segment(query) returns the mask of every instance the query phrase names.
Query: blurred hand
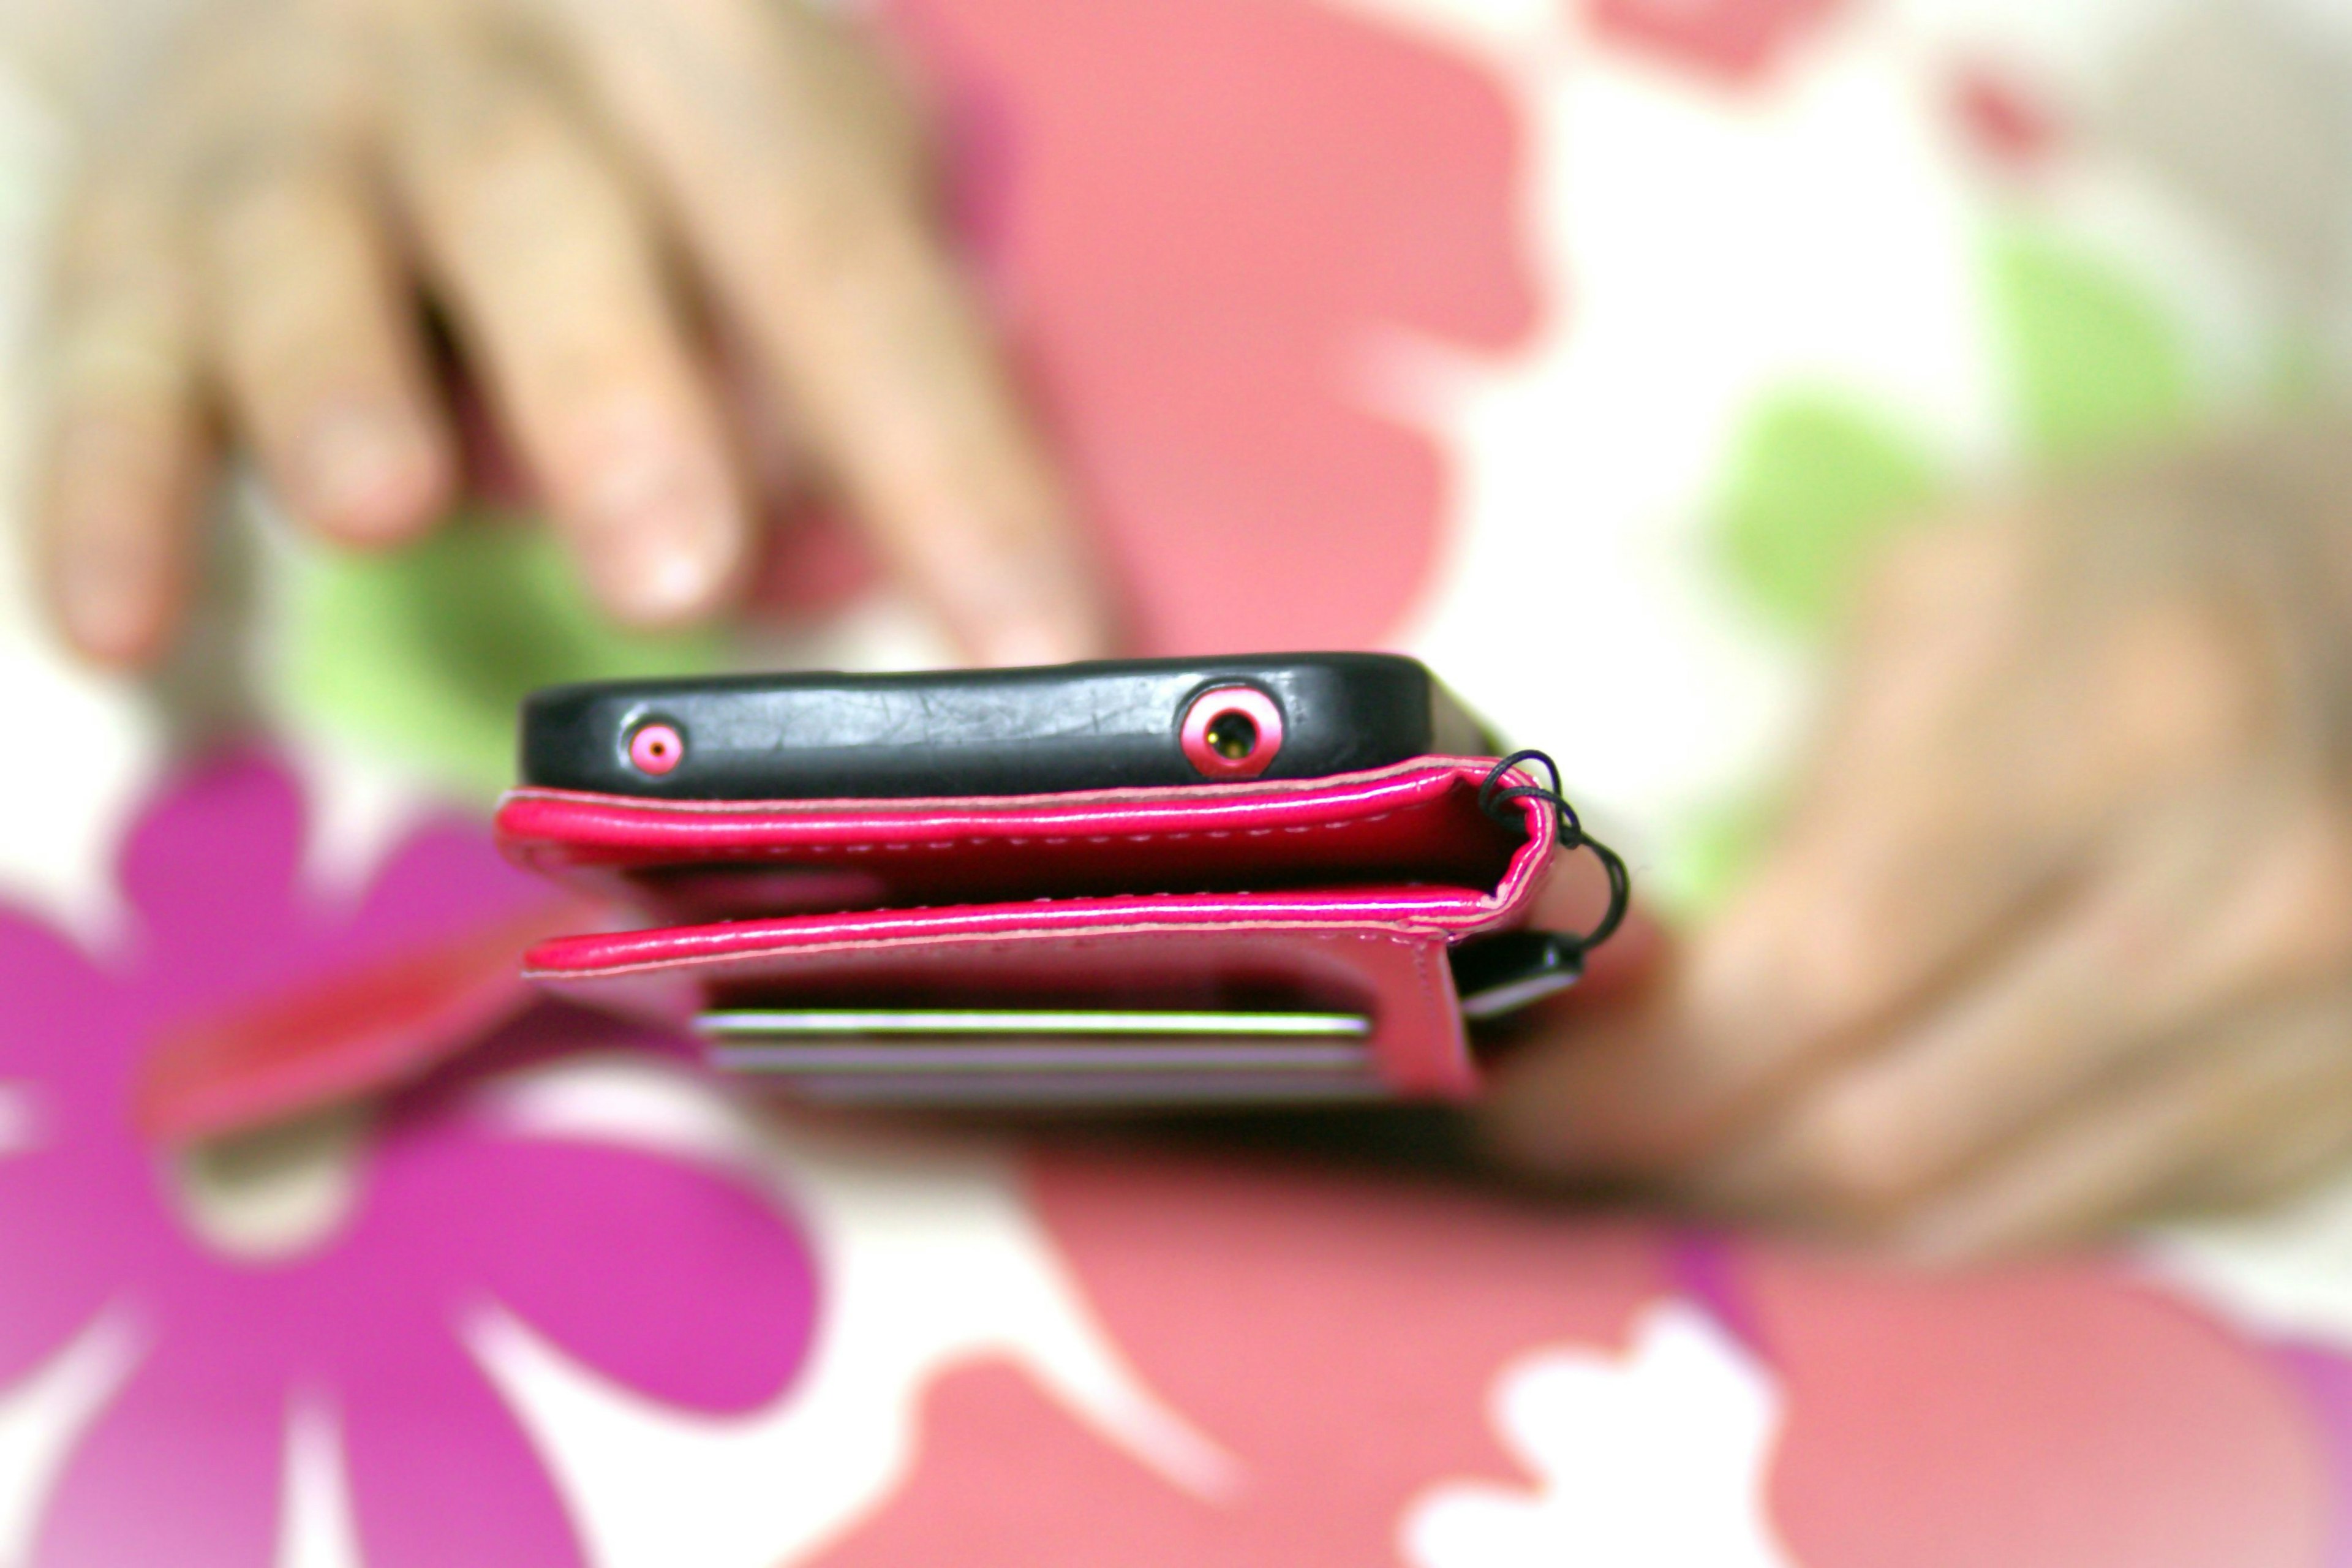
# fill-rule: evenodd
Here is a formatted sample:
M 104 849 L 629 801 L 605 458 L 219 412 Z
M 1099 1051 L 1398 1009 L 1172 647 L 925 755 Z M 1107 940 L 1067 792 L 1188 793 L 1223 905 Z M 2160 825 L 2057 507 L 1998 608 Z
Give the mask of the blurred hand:
M 1555 1037 L 1511 1059 L 1491 1107 L 1491 1130 L 1505 1152 L 1541 1173 L 1649 1182 L 1706 1208 L 1877 1239 L 1924 1256 L 1964 1257 L 2067 1241 L 2159 1209 L 2244 1204 L 2328 1171 L 2352 1149 L 2352 440 L 2310 430 L 2148 468 L 2010 512 L 1918 535 L 1895 551 L 1870 594 L 1829 730 L 1790 821 L 1757 878 L 1643 999 L 1555 1026 Z
M 60 256 L 41 538 L 44 586 L 69 640 L 97 660 L 136 665 L 163 649 L 192 582 L 191 534 L 221 432 L 250 447 L 290 513 L 322 537 L 354 547 L 395 544 L 433 527 L 458 483 L 448 411 L 420 333 L 420 296 L 436 305 L 599 601 L 625 622 L 667 624 L 713 611 L 740 582 L 752 541 L 744 453 L 778 444 L 782 405 L 801 466 L 841 494 L 898 573 L 971 652 L 993 662 L 1049 662 L 1103 651 L 1106 623 L 1062 500 L 929 217 L 918 136 L 878 64 L 843 26 L 799 0 L 197 0 L 185 28 L 126 98 L 96 114 Z M 756 428 L 737 426 L 744 405 L 771 406 Z

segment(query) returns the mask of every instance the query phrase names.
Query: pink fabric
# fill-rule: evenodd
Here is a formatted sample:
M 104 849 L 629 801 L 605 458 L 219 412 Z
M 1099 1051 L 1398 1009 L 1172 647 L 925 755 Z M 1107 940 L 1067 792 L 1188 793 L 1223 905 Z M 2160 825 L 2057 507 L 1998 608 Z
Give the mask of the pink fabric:
M 407 946 L 197 1014 L 164 1029 L 142 1058 L 133 1087 L 131 1114 L 142 1136 L 164 1144 L 184 1144 L 257 1128 L 414 1083 L 457 1056 L 469 1052 L 537 999 L 518 971 L 518 955 L 531 943 L 591 914 L 577 899 L 550 897 L 517 913 L 478 922 L 438 942 Z
M 1239 1483 L 1227 1497 L 1192 1496 L 1104 1441 L 1014 1373 L 988 1363 L 941 1380 L 927 1393 L 918 1461 L 892 1506 L 816 1561 L 825 1568 L 950 1563 L 965 1568 L 1114 1563 L 1124 1568 L 1398 1564 L 1398 1519 L 1420 1489 L 1450 1476 L 1514 1472 L 1514 1460 L 1487 1419 L 1487 1387 L 1497 1369 L 1531 1346 L 1562 1342 L 1614 1348 L 1666 1279 L 1647 1234 L 1420 1184 L 1375 1183 L 1297 1167 L 1091 1155 L 1046 1148 L 1030 1156 L 1027 1181 L 1041 1217 L 1097 1317 L 1146 1384 L 1239 1463 Z
M 1521 803 L 1528 837 L 1518 847 L 1476 806 L 1476 790 L 1494 765 L 1492 759 L 1424 758 L 1379 770 L 1326 779 L 946 799 L 742 802 L 647 799 L 539 788 L 511 791 L 498 812 L 499 840 L 511 858 L 538 870 L 673 868 L 698 862 L 846 863 L 847 855 L 876 855 L 911 870 L 860 871 L 898 879 L 917 894 L 952 876 L 953 864 L 979 862 L 1006 884 L 1040 883 L 1050 889 L 1095 867 L 1128 878 L 1200 877 L 1204 867 L 1244 869 L 1250 881 L 1293 871 L 1344 870 L 1391 862 L 1458 879 L 1507 877 L 1497 897 L 1517 890 L 1551 854 L 1554 825 L 1534 803 Z
M 533 788 L 510 793 L 498 815 L 501 845 L 518 863 L 610 892 L 622 891 L 667 916 L 687 920 L 796 913 L 817 917 L 956 905 L 941 921 L 985 910 L 984 930 L 1002 926 L 1001 904 L 1045 899 L 1104 905 L 1097 914 L 1172 920 L 1310 917 L 1343 909 L 1374 918 L 1432 921 L 1449 931 L 1480 930 L 1517 917 L 1543 878 L 1556 847 L 1556 822 L 1535 801 L 1517 803 L 1524 836 L 1495 822 L 1476 803 L 1491 761 L 1436 758 L 1328 780 L 919 801 L 666 802 Z
M 893 1503 L 818 1560 L 826 1568 L 942 1563 L 974 1568 L 1113 1559 L 1127 1567 L 1397 1563 L 1399 1521 L 1433 1484 L 1474 1481 L 1534 1504 L 1543 1479 L 1496 1421 L 1497 1381 L 1527 1357 L 1566 1349 L 1623 1356 L 1638 1316 L 1684 1289 L 1669 1234 L 1555 1205 L 1512 1205 L 1433 1184 L 1264 1163 L 1104 1154 L 1046 1145 L 1029 1155 L 1029 1190 L 1097 1318 L 1149 1386 L 1235 1460 L 1240 1483 L 1223 1496 L 1189 1494 L 1106 1441 L 1009 1368 L 988 1363 L 940 1380 L 925 1397 L 918 1462 Z M 1810 1568 L 2317 1568 L 2330 1513 L 2316 1434 L 2290 1382 L 2254 1346 L 2101 1260 L 2056 1261 L 1990 1274 L 1927 1277 L 1777 1244 L 1737 1244 L 1721 1259 L 1754 1310 L 1748 1329 L 1782 1408 L 1762 1499 L 1785 1561 Z
M 623 939 L 572 938 L 532 952 L 532 976 L 592 1003 L 645 982 L 694 976 L 699 989 L 665 999 L 670 1007 L 704 1002 L 753 1005 L 982 1005 L 1201 1008 L 1243 1007 L 1360 1013 L 1375 1020 L 1367 1046 L 1382 1086 L 1398 1095 L 1460 1098 L 1478 1086 L 1441 939 L 1433 931 L 1381 930 L 1359 922 L 1255 921 L 1190 926 L 1112 924 L 1073 911 L 1059 929 L 1030 923 L 991 933 L 942 934 L 935 925 L 914 924 L 898 939 L 823 942 L 755 938 L 727 952 L 683 952 L 677 932 L 643 933 L 634 950 Z
M 556 938 L 529 950 L 526 973 L 532 978 L 562 978 L 742 959 L 793 959 L 837 951 L 979 942 L 1014 942 L 1108 934 L 1175 934 L 1192 929 L 1249 931 L 1316 927 L 1434 938 L 1496 927 L 1507 917 L 1449 889 L 1371 889 L 1318 893 L 1140 896 L 961 907 L 948 910 L 863 911 Z
M 1332 5 L 1252 0 L 1109 5 L 1098 0 L 884 0 L 877 8 L 937 90 L 958 224 L 980 257 L 998 314 L 1123 587 L 1139 652 L 1380 647 L 1425 593 L 1443 542 L 1448 474 L 1433 437 L 1379 407 L 1380 353 L 1400 341 L 1478 357 L 1523 343 L 1538 321 L 1517 211 L 1524 138 L 1504 88 L 1474 59 Z
M 1513 802 L 1521 828 L 1496 821 L 1478 804 L 1491 760 L 1433 758 L 1327 780 L 898 802 L 665 802 L 541 789 L 514 791 L 499 813 L 500 841 L 515 860 L 557 875 L 625 880 L 639 900 L 663 915 L 746 896 L 745 916 L 800 900 L 803 912 L 564 936 L 535 945 L 525 959 L 530 977 L 659 1012 L 715 999 L 769 1005 L 992 1005 L 1346 1010 L 1373 1020 L 1368 1046 L 1383 1085 L 1396 1094 L 1466 1096 L 1477 1084 L 1444 950 L 1454 940 L 1524 922 L 1554 856 L 1558 824 L 1540 800 Z
M 1922 1275 L 1764 1247 L 1745 1247 L 1738 1262 L 1792 1414 L 1771 1474 L 1769 1503 L 1797 1561 L 1829 1568 L 1898 1563 L 1926 1568 L 1997 1563 L 2011 1568 L 2127 1564 L 2134 1568 L 2302 1568 L 2320 1563 L 2329 1510 L 2320 1432 L 2282 1370 L 2217 1321 L 2134 1281 L 2116 1263 L 2074 1259 L 1955 1277 Z
M 335 897 L 301 877 L 302 804 L 286 773 L 241 758 L 183 778 L 148 808 L 125 845 L 120 879 L 129 922 L 121 941 L 88 953 L 24 913 L 0 907 L 0 990 L 13 1009 L 0 1037 L 0 1079 L 30 1100 L 37 1141 L 0 1161 L 0 1388 L 14 1388 L 106 1311 L 136 1324 L 142 1350 L 125 1384 L 70 1448 L 54 1489 L 39 1500 L 29 1564 L 43 1568 L 257 1568 L 276 1559 L 289 1401 L 320 1400 L 336 1415 L 362 1557 L 373 1568 L 475 1563 L 571 1568 L 585 1560 L 562 1500 L 529 1434 L 467 1348 L 465 1328 L 493 1304 L 633 1398 L 715 1418 L 761 1408 L 792 1384 L 816 1331 L 817 1265 L 798 1223 L 751 1171 L 577 1139 L 524 1134 L 471 1111 L 467 1078 L 452 1071 L 389 1102 L 364 1136 L 353 1208 L 310 1246 L 265 1261 L 223 1255 L 193 1234 L 166 1166 L 133 1134 L 129 1111 L 140 1061 L 152 1039 L 188 1018 L 445 941 L 490 917 L 540 907 L 546 892 L 500 862 L 479 826 L 437 824 L 406 840 L 358 897 Z M 570 1050 L 675 1051 L 677 1043 L 567 1009 L 545 1006 L 503 1030 L 475 1059 L 476 1068 Z
M 1580 0 L 1589 24 L 1598 37 L 1647 53 L 1730 87 L 1751 86 L 1768 78 L 1793 50 L 1823 28 L 1843 7 L 1841 0 Z

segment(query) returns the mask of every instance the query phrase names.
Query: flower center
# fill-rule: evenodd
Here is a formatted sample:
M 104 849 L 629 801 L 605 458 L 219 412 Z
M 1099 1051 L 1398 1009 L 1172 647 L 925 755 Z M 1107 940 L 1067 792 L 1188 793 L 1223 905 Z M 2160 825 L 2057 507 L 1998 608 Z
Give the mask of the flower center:
M 337 1232 L 355 1205 L 360 1187 L 358 1152 L 365 1118 L 355 1110 L 339 1110 L 254 1134 L 208 1143 L 176 1156 L 166 1177 L 189 1226 L 205 1242 L 225 1255 L 254 1261 L 281 1261 L 320 1246 Z

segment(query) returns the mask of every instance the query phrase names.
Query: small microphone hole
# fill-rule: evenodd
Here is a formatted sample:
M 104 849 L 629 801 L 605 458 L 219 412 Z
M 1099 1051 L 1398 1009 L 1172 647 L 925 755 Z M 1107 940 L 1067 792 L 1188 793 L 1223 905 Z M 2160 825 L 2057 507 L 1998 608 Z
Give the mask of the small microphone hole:
M 673 772 L 683 759 L 684 742 L 677 730 L 669 724 L 656 722 L 641 726 L 631 736 L 628 748 L 629 761 L 639 771 L 651 776 L 662 776 Z

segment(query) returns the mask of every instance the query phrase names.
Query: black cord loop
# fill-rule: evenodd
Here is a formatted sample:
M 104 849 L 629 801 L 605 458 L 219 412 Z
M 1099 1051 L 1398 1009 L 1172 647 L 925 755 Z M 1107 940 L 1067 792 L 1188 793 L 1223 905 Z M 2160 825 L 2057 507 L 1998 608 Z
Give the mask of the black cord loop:
M 1565 797 L 1559 770 L 1553 759 L 1539 750 L 1528 749 L 1506 756 L 1494 765 L 1478 791 L 1479 808 L 1498 820 L 1515 824 L 1517 815 L 1510 808 L 1514 802 L 1532 798 L 1549 802 L 1557 815 L 1559 847 L 1568 852 L 1588 848 L 1603 866 L 1610 889 L 1609 902 L 1603 916 L 1591 931 L 1580 936 L 1563 934 L 1559 939 L 1571 947 L 1579 958 L 1609 939 L 1624 921 L 1630 901 L 1630 875 L 1623 860 L 1615 851 L 1586 833 L 1578 816 Z M 1525 784 L 1502 788 L 1502 781 L 1516 768 L 1529 763 L 1540 763 L 1550 778 L 1550 787 Z

